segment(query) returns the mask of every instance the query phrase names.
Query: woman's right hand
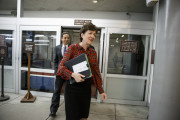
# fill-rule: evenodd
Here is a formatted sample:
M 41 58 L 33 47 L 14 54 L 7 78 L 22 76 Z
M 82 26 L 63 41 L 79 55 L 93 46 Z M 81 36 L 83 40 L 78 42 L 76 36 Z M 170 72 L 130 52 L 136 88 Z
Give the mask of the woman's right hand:
M 86 76 L 83 75 L 78 73 L 72 73 L 72 75 L 71 75 L 75 80 L 77 82 L 83 82 L 86 81 L 82 78 Z

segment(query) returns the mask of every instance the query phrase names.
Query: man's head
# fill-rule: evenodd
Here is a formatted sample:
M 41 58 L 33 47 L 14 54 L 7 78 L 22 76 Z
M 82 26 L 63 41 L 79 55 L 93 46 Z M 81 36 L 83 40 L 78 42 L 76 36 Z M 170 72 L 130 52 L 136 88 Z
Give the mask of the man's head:
M 70 43 L 70 35 L 67 33 L 62 33 L 61 38 L 62 44 L 66 45 Z
M 95 31 L 97 34 L 97 30 L 98 30 L 96 26 L 94 24 L 90 23 L 86 23 L 85 26 L 84 24 L 80 30 L 80 42 L 82 42 L 82 38 L 81 36 L 82 32 L 84 35 L 88 30 L 93 31 Z

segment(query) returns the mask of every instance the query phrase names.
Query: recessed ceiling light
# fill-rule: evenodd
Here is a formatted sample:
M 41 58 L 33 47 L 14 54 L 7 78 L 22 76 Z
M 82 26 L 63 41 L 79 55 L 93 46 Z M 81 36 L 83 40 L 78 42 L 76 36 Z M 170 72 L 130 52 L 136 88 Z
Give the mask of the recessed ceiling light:
M 94 0 L 91 2 L 95 3 L 98 3 L 98 0 Z

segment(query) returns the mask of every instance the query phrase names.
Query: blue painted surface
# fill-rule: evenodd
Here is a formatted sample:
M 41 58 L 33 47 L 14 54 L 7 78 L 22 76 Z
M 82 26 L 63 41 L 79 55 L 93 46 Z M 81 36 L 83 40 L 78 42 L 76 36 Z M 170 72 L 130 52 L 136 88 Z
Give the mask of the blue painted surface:
M 54 78 L 50 77 L 36 76 L 30 76 L 30 85 L 31 89 L 35 89 L 44 90 L 46 91 L 47 90 L 53 91 L 54 89 Z

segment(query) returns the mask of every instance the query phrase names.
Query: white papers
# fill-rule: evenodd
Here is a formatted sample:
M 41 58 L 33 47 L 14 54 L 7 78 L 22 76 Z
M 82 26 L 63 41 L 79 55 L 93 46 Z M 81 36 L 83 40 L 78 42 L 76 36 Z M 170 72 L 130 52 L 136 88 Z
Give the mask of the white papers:
M 87 63 L 87 61 L 84 61 L 82 62 L 72 66 L 74 73 L 78 73 L 88 70 Z

